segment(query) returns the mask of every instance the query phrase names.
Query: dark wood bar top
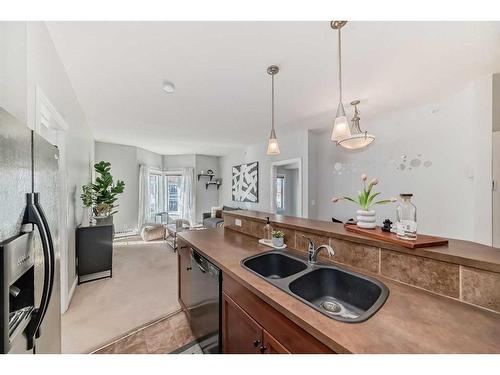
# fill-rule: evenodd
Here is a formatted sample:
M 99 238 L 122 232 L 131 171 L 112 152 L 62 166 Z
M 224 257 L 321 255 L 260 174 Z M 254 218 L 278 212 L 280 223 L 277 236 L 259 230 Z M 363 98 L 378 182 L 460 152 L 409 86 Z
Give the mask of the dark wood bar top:
M 284 227 L 294 229 L 303 230 L 320 235 L 338 239 L 345 240 L 370 246 L 379 247 L 405 253 L 447 262 L 481 269 L 496 272 L 500 272 L 500 249 L 468 241 L 452 239 L 448 239 L 448 245 L 444 246 L 426 247 L 411 249 L 360 234 L 350 232 L 345 229 L 343 224 L 288 216 L 278 215 L 262 212 L 246 210 L 237 210 L 235 211 L 224 211 L 224 215 L 230 215 L 236 217 L 262 222 L 266 222 L 266 217 L 270 218 L 271 223 Z
M 389 280 L 381 276 L 359 271 L 347 266 L 343 267 L 375 278 L 383 282 L 391 291 L 386 302 L 376 314 L 363 323 L 345 323 L 333 320 L 325 316 L 243 268 L 239 262 L 246 257 L 270 250 L 270 248 L 259 244 L 255 238 L 229 229 L 220 228 L 200 231 L 182 232 L 178 237 L 200 251 L 226 274 L 241 284 L 313 336 L 338 353 L 500 353 L 500 314 L 485 310 L 445 297 Z

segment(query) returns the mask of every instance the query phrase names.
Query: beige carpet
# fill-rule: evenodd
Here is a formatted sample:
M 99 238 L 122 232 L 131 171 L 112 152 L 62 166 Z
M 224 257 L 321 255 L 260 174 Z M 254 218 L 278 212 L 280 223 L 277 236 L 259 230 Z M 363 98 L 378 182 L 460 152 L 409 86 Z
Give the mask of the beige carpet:
M 173 253 L 170 246 L 160 241 L 145 243 L 138 236 L 117 240 L 114 245 L 113 264 L 113 278 L 100 280 L 82 284 L 77 287 L 68 310 L 62 317 L 62 353 L 88 353 L 107 344 L 145 324 L 180 309 L 177 299 L 177 255 Z

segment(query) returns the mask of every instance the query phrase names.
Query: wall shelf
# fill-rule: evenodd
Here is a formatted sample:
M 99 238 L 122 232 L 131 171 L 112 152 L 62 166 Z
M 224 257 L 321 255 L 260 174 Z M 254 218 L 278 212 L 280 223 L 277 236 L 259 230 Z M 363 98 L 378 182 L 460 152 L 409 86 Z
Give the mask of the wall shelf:
M 214 185 L 217 186 L 217 190 L 219 190 L 219 188 L 222 184 L 222 181 L 220 179 L 216 179 L 216 181 L 211 181 L 206 183 L 205 186 L 206 184 L 206 188 L 207 190 L 210 185 Z
M 208 177 L 210 180 L 211 182 L 214 176 L 214 174 L 209 174 L 203 173 L 205 174 L 199 174 L 197 175 L 198 181 L 199 181 L 201 177 Z

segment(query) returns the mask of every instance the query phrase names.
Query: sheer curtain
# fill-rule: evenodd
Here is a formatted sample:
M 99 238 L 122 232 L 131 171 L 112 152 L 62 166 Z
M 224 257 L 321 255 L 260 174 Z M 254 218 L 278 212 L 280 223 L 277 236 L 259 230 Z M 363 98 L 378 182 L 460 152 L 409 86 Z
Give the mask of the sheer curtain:
M 139 232 L 145 224 L 150 221 L 149 216 L 149 167 L 145 165 L 140 165 L 139 170 L 139 204 L 138 227 Z
M 191 226 L 196 224 L 195 212 L 195 208 L 194 175 L 194 168 L 188 167 L 190 168 L 182 168 L 182 179 L 181 186 L 180 203 L 182 219 L 188 220 Z

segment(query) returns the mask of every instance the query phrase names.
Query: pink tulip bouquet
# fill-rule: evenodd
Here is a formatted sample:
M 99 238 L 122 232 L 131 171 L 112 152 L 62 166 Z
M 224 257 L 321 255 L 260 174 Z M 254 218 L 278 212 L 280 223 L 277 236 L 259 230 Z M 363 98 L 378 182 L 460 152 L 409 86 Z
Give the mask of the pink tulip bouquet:
M 340 198 L 334 197 L 330 200 L 335 203 L 341 200 L 345 200 L 357 204 L 360 208 L 357 212 L 357 226 L 364 228 L 371 229 L 375 228 L 375 211 L 371 208 L 376 205 L 384 204 L 397 201 L 395 198 L 378 200 L 374 200 L 380 195 L 380 192 L 374 192 L 373 187 L 379 183 L 379 179 L 374 178 L 367 184 L 368 175 L 364 174 L 360 177 L 363 183 L 363 190 L 358 192 L 358 197 L 356 199 L 346 196 Z

